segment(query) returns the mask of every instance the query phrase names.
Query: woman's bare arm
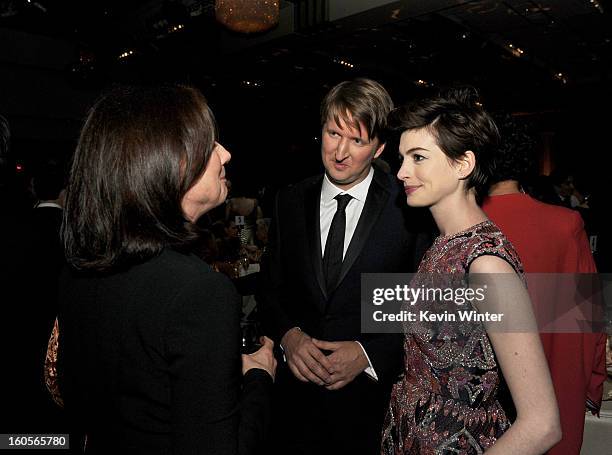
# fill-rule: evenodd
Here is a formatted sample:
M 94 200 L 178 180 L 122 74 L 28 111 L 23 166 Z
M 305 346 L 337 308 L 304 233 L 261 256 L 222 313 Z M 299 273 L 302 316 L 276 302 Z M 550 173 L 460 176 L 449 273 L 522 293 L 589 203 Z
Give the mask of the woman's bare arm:
M 522 281 L 507 262 L 495 256 L 482 256 L 474 261 L 470 268 L 470 279 L 477 277 L 475 281 L 487 283 L 487 302 L 478 309 L 504 314 L 507 326 L 494 327 L 492 322 L 487 328 L 488 334 L 496 354 L 502 372 L 510 390 L 517 412 L 516 420 L 510 428 L 487 453 L 492 455 L 497 454 L 516 454 L 527 455 L 544 453 L 561 439 L 561 431 L 558 408 L 547 362 L 542 347 L 529 296 Z

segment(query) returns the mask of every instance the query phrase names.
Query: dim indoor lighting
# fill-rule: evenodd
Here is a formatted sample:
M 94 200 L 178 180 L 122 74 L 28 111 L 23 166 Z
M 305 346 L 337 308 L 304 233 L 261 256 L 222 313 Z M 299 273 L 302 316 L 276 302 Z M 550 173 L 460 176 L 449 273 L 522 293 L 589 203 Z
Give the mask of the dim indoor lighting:
M 216 20 L 229 29 L 236 32 L 243 33 L 254 33 L 267 31 L 278 24 L 279 16 L 279 0 L 216 0 L 215 7 Z
M 561 72 L 557 72 L 559 73 L 555 73 L 554 78 L 564 84 L 566 84 L 568 83 L 568 79 L 567 75 Z
M 349 68 L 355 68 L 355 65 L 347 61 L 340 59 L 336 59 L 338 58 L 334 59 L 334 62 Z
M 126 51 L 119 55 L 118 59 L 124 59 L 130 56 L 134 55 L 134 51 L 132 50 L 128 50 L 130 51 Z
M 525 51 L 511 43 L 507 45 L 511 53 L 516 57 L 522 57 L 525 52 Z

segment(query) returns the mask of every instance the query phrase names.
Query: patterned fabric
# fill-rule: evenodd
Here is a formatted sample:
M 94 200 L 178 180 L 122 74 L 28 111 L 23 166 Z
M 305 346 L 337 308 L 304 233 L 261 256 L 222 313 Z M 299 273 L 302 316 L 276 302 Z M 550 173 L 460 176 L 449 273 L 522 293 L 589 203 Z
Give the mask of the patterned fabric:
M 394 386 L 383 429 L 381 453 L 385 455 L 411 454 L 430 455 L 458 454 L 463 455 L 480 454 L 492 446 L 510 426 L 507 414 L 497 398 L 502 378 L 492 346 L 483 323 L 431 322 L 406 322 L 405 329 L 405 362 L 403 374 Z M 519 275 L 523 274 L 521 263 L 513 247 L 492 222 L 486 221 L 456 234 L 436 239 L 422 261 L 412 286 L 431 285 L 432 277 L 444 276 L 443 280 L 466 281 L 469 264 L 482 255 L 495 255 L 509 262 Z
M 59 337 L 58 320 L 55 319 L 54 325 L 48 344 L 45 361 L 44 374 L 46 387 L 55 403 L 61 407 L 65 407 L 60 393 L 57 378 L 57 371 L 56 367 L 57 361 L 58 343 Z

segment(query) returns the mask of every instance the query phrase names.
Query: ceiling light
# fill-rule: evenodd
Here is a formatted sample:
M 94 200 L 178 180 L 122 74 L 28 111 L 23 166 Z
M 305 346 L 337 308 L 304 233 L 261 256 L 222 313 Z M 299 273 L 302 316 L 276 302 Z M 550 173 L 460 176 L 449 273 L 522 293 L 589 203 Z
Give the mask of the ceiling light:
M 516 57 L 522 57 L 525 53 L 525 51 L 511 43 L 510 42 L 507 46 L 512 54 Z
M 278 24 L 279 18 L 279 0 L 216 0 L 215 5 L 215 13 L 217 21 L 229 29 L 236 32 L 243 33 L 254 33 L 266 31 Z
M 134 55 L 134 51 L 133 50 L 129 50 L 124 52 L 118 56 L 118 59 L 124 59 L 132 55 Z
M 564 84 L 567 84 L 568 82 L 568 76 L 561 72 L 559 72 L 554 75 L 554 78 Z

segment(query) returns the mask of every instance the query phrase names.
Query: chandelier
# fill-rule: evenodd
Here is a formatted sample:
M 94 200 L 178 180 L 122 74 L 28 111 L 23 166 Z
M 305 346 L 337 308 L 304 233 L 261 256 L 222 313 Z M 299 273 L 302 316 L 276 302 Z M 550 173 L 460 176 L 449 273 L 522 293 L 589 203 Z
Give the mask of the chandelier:
M 215 7 L 216 20 L 232 31 L 243 33 L 254 33 L 266 31 L 278 24 L 279 16 L 279 4 L 280 0 L 216 0 Z

